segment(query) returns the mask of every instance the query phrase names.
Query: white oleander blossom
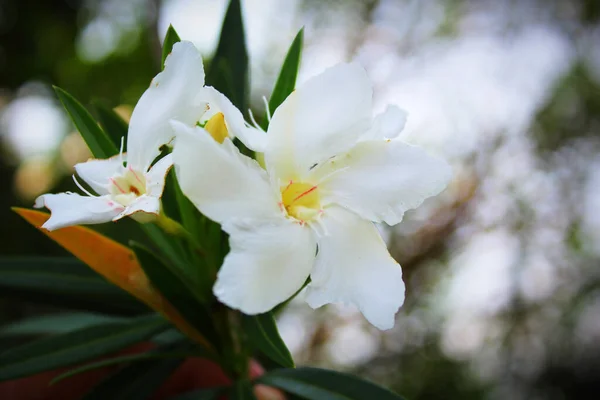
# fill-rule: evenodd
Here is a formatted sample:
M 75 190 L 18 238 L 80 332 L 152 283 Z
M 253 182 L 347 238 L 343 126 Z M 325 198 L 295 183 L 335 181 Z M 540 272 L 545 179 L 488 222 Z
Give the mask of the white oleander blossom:
M 204 69 L 201 55 L 191 42 L 175 43 L 171 54 L 167 57 L 164 71 L 157 75 L 140 99 L 131 116 L 127 138 L 127 153 L 103 160 L 93 159 L 75 166 L 76 173 L 97 195 L 88 192 L 76 181 L 77 185 L 85 192 L 85 196 L 74 193 L 44 194 L 36 199 L 35 207 L 46 207 L 51 210 L 51 218 L 42 226 L 49 230 L 80 224 L 95 224 L 118 220 L 126 216 L 131 216 L 140 222 L 152 221 L 161 211 L 161 198 L 167 173 L 172 164 L 171 154 L 155 162 L 159 155 L 161 146 L 170 143 L 175 135 L 169 121 L 174 118 L 188 125 L 203 125 L 216 141 L 221 142 L 235 131 L 249 147 L 259 151 L 264 144 L 264 134 L 247 127 L 239 110 L 222 94 L 212 87 L 204 86 Z
M 183 191 L 202 213 L 219 223 L 230 236 L 230 250 L 219 272 L 213 291 L 220 302 L 248 314 L 266 312 L 298 291 L 310 276 L 311 281 L 306 288 L 305 299 L 311 307 L 316 308 L 328 303 L 346 303 L 355 305 L 372 324 L 381 329 L 390 329 L 394 324 L 394 316 L 403 303 L 405 290 L 400 266 L 389 254 L 373 222 L 399 223 L 405 211 L 419 206 L 425 199 L 442 191 L 450 180 L 451 170 L 447 163 L 395 138 L 405 125 L 405 112 L 391 106 L 379 116 L 372 118 L 372 87 L 363 68 L 355 63 L 335 66 L 308 81 L 289 96 L 274 113 L 266 135 L 265 170 L 255 161 L 241 154 L 228 138 L 219 146 L 201 128 L 174 121 L 173 126 L 177 134 L 173 155 L 178 180 Z

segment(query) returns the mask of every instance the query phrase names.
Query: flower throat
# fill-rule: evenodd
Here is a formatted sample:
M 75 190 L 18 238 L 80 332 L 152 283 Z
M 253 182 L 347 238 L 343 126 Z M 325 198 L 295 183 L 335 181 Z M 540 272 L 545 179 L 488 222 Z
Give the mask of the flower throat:
M 281 187 L 282 200 L 281 205 L 285 210 L 289 216 L 302 222 L 307 222 L 320 215 L 321 209 L 318 186 L 307 183 L 290 181 L 288 185 Z

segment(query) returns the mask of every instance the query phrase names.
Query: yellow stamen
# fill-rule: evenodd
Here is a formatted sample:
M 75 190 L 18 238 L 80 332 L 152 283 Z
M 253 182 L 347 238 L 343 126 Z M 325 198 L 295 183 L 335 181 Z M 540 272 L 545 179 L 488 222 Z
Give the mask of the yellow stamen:
M 228 136 L 228 131 L 225 122 L 223 113 L 217 113 L 212 117 L 208 120 L 204 128 L 218 143 L 223 143 Z

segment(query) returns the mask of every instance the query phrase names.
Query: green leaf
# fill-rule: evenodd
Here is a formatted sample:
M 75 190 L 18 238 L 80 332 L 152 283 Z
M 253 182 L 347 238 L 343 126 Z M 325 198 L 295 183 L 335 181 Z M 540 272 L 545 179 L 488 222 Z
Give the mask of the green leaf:
M 0 381 L 18 378 L 53 369 L 72 365 L 102 356 L 142 341 L 168 328 L 170 324 L 159 315 L 152 315 L 136 318 L 124 323 L 113 323 L 85 328 L 62 335 L 48 337 L 5 352 L 0 355 Z
M 218 346 L 219 340 L 218 336 L 212 323 L 212 319 L 210 313 L 197 294 L 197 290 L 193 286 L 189 286 L 191 282 L 176 269 L 170 267 L 162 261 L 146 248 L 137 243 L 132 243 L 131 245 L 144 271 L 152 284 L 179 312 L 186 320 L 201 333 L 212 343 Z
M 296 81 L 301 59 L 302 49 L 303 45 L 304 27 L 298 33 L 292 43 L 288 51 L 273 90 L 269 102 L 269 111 L 272 115 L 282 102 L 292 93 L 295 88 Z M 266 130 L 268 127 L 269 121 L 266 116 L 262 121 L 262 128 Z
M 123 151 L 126 152 L 126 138 L 128 131 L 128 123 L 116 113 L 113 109 L 98 101 L 94 101 L 92 104 L 98 116 L 99 121 L 104 130 L 110 138 L 115 147 L 120 150 L 122 139 L 123 141 Z
M 136 362 L 121 369 L 102 381 L 87 394 L 82 400 L 145 400 L 151 397 L 162 384 L 180 365 L 185 360 L 183 359 L 154 359 Z M 185 343 L 162 347 L 161 351 L 183 352 L 190 348 L 189 343 Z
M 203 217 L 193 204 L 183 193 L 178 183 L 176 176 L 175 170 L 173 167 L 167 175 L 166 179 L 165 188 L 163 194 L 163 208 L 168 216 L 182 223 L 186 230 L 197 238 L 200 231 L 200 221 Z
M 293 359 L 289 351 L 280 336 L 274 319 L 271 313 L 266 313 L 252 316 L 246 315 L 242 315 L 242 328 L 248 337 L 251 343 L 259 350 L 276 363 L 283 367 L 290 368 L 295 368 Z
M 309 400 L 362 400 L 366 399 L 389 400 L 401 400 L 401 397 L 384 388 L 351 375 L 334 371 L 307 367 L 293 369 L 282 369 L 269 372 L 259 378 L 257 382 L 276 387 L 293 394 Z
M 210 285 L 216 275 L 217 265 L 211 257 L 218 251 L 219 242 L 216 246 L 211 242 L 210 233 L 207 224 L 211 223 L 196 208 L 193 204 L 183 193 L 176 178 L 175 168 L 172 168 L 167 175 L 162 198 L 163 210 L 168 217 L 180 222 L 189 235 L 186 241 L 179 239 L 184 251 L 187 251 L 188 262 L 180 264 L 183 270 L 199 283 L 205 283 L 204 287 L 197 289 L 204 293 L 210 293 Z
M 77 259 L 68 257 L 8 257 L 0 259 L 0 291 L 3 296 L 18 298 L 27 301 L 102 313 L 122 315 L 134 315 L 150 311 L 147 307 L 124 291 L 111 284 Z
M 183 252 L 184 250 L 178 238 L 170 236 L 154 223 L 146 223 L 138 225 L 156 246 L 157 249 L 170 261 L 183 270 L 184 270 L 187 264 Z
M 243 380 L 234 383 L 230 390 L 230 394 L 229 398 L 232 400 L 257 400 L 253 392 L 252 384 L 249 381 Z
M 244 112 L 247 108 L 248 66 L 248 57 L 245 39 L 244 27 L 240 3 L 240 0 L 231 0 L 225 15 L 221 31 L 219 43 L 207 74 L 206 79 L 206 84 L 214 87 L 228 97 L 236 107 Z
M 171 53 L 173 45 L 181 40 L 179 36 L 171 24 L 167 31 L 163 42 L 162 51 L 161 65 L 161 69 L 164 69 L 165 59 L 166 61 L 167 56 Z
M 53 378 L 50 384 L 52 385 L 71 377 L 89 371 L 109 366 L 134 362 L 138 362 L 150 360 L 163 359 L 181 359 L 199 355 L 185 352 L 166 352 L 159 348 L 155 351 L 151 351 L 144 353 L 115 357 L 94 362 L 72 369 Z
M 103 159 L 111 157 L 117 154 L 119 150 L 104 131 L 100 127 L 89 112 L 73 97 L 61 88 L 54 86 L 54 90 L 74 124 L 87 144 L 94 157 Z
M 0 337 L 30 335 L 53 334 L 62 334 L 91 326 L 114 322 L 124 322 L 127 318 L 80 312 L 78 313 L 63 313 L 51 315 L 34 316 L 5 325 L 0 328 Z

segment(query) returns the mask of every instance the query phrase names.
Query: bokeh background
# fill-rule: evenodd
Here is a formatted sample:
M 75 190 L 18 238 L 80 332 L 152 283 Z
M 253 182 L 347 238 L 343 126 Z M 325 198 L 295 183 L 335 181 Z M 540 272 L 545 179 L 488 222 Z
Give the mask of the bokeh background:
M 247 0 L 243 2 L 251 67 L 251 106 L 261 116 L 264 96 L 269 95 L 286 50 L 300 27 L 305 26 L 305 45 L 299 83 L 340 61 L 356 60 L 363 64 L 374 83 L 376 113 L 393 103 L 407 110 L 410 116 L 403 138 L 449 160 L 456 178 L 443 194 L 406 215 L 404 222 L 395 228 L 381 227 L 394 257 L 402 264 L 407 286 L 406 302 L 392 331 L 380 332 L 370 326 L 353 308 L 330 306 L 315 312 L 298 300 L 279 316 L 280 331 L 299 363 L 349 371 L 388 386 L 411 399 L 563 399 L 598 398 L 600 379 L 600 3 L 596 1 L 541 0 L 449 1 L 386 0 Z M 51 84 L 62 87 L 83 102 L 101 101 L 126 115 L 160 67 L 160 41 L 171 23 L 183 39 L 192 40 L 208 61 L 214 51 L 226 4 L 225 0 L 1 0 L 0 5 L 0 230 L 2 255 L 64 254 L 57 246 L 9 212 L 10 205 L 31 206 L 36 196 L 47 191 L 76 190 L 71 178 L 74 163 L 86 160 L 90 155 L 53 94 Z M 4 324 L 27 315 L 58 311 L 0 294 L 0 319 Z M 125 230 L 106 226 L 101 228 L 121 236 Z

